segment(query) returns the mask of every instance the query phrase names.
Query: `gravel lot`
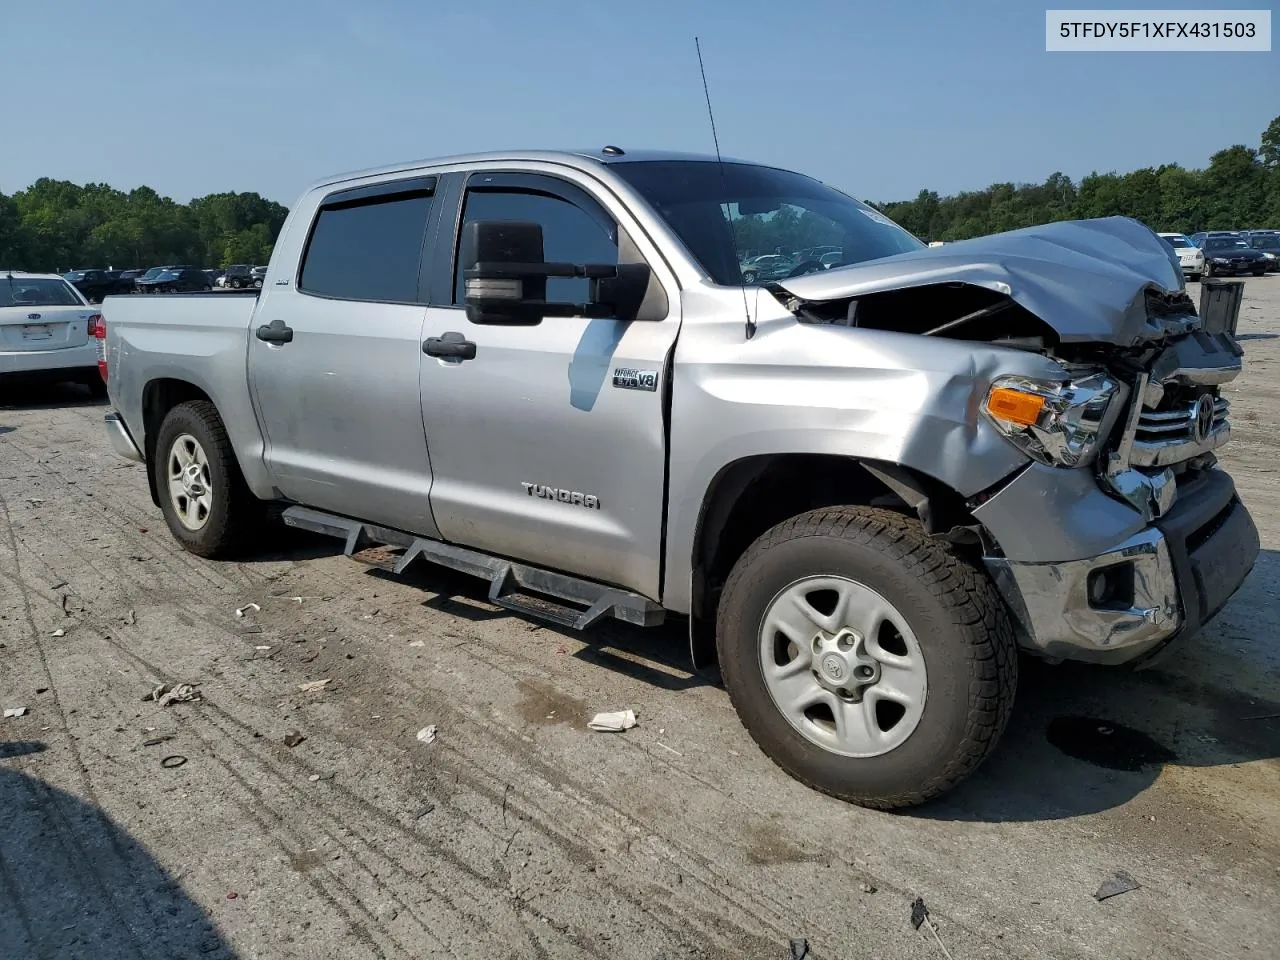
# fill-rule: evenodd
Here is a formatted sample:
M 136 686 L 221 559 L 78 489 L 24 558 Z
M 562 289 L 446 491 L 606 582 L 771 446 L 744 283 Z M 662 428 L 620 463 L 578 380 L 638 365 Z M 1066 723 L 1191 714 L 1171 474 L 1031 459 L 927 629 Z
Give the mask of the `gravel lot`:
M 789 937 L 808 937 L 815 958 L 942 958 L 937 941 L 909 923 L 911 900 L 921 895 L 952 958 L 1272 957 L 1280 934 L 1280 553 L 1280 275 L 1247 280 L 1241 327 L 1247 370 L 1231 389 L 1237 437 L 1224 457 L 1261 529 L 1264 553 L 1241 594 L 1183 657 L 1144 673 L 1072 667 L 1029 667 L 1003 748 L 970 782 L 940 804 L 902 815 L 872 813 L 825 798 L 788 779 L 753 747 L 720 688 L 686 672 L 682 633 L 605 627 L 587 638 L 527 622 L 488 605 L 480 583 L 426 568 L 405 582 L 333 552 L 337 542 L 280 532 L 272 555 L 247 563 L 205 563 L 177 548 L 147 493 L 142 468 L 112 456 L 101 428 L 102 408 L 71 387 L 0 396 L 0 705 L 28 707 L 27 715 L 0 721 L 0 955 L 6 958 L 640 958 L 785 958 Z M 641 725 L 618 736 L 585 730 L 594 711 L 634 707 Z M 163 707 L 143 699 L 159 682 L 198 682 L 202 700 Z M 1093 892 L 1113 871 L 1126 870 L 1142 888 L 1098 903 Z M 434 744 L 415 739 L 429 723 L 439 730 Z M 328 679 L 321 692 L 300 692 L 299 684 Z

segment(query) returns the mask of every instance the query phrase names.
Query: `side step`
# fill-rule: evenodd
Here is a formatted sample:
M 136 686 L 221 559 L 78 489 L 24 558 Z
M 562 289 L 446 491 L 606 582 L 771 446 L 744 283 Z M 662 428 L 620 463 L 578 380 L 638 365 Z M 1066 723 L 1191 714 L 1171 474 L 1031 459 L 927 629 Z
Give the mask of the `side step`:
M 508 610 L 577 630 L 585 630 L 607 616 L 645 627 L 663 624 L 665 613 L 661 605 L 635 593 L 484 554 L 474 550 L 299 506 L 290 506 L 281 515 L 286 525 L 345 540 L 344 553 L 348 556 L 375 545 L 393 545 L 406 550 L 391 570 L 397 575 L 419 558 L 490 581 L 489 602 Z M 544 597 L 552 597 L 568 603 L 557 603 Z

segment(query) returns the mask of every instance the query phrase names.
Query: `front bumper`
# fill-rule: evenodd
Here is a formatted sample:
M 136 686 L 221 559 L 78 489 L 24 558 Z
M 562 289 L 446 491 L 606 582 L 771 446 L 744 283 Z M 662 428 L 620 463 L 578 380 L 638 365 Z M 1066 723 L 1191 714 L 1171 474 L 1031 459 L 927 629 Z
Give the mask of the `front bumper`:
M 144 462 L 144 457 L 138 448 L 122 418 L 118 413 L 113 411 L 108 413 L 104 416 L 104 425 L 113 450 L 119 455 L 127 459 L 137 462 Z
M 1095 556 L 1062 563 L 1016 563 L 1003 558 L 986 558 L 987 567 L 1019 626 L 1022 645 L 1039 656 L 1114 665 L 1153 656 L 1174 641 L 1191 638 L 1218 613 L 1247 577 L 1261 548 L 1256 526 L 1237 495 L 1230 475 L 1211 469 L 1180 487 L 1174 509 L 1150 527 Z M 1113 598 L 1094 602 L 1089 593 L 1099 581 L 1112 584 Z

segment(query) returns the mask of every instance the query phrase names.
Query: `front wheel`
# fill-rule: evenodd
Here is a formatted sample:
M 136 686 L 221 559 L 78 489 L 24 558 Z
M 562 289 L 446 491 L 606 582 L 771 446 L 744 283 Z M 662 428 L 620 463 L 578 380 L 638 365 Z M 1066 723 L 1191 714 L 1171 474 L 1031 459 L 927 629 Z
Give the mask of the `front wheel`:
M 1199 282 L 1202 277 L 1202 273 L 1194 272 L 1189 275 L 1189 280 L 1192 282 Z
M 1254 277 L 1262 277 L 1265 272 L 1265 267 L 1263 268 L 1254 268 L 1251 272 Z
M 753 271 L 747 271 L 742 274 L 743 283 L 750 285 L 755 283 L 757 279 L 757 274 Z
M 920 804 L 945 793 L 975 770 L 996 745 L 1011 712 L 1017 681 L 1017 648 L 1007 610 L 985 573 L 924 532 L 915 520 L 881 508 L 837 507 L 813 511 L 788 520 L 762 535 L 737 562 L 722 593 L 717 621 L 717 648 L 726 689 L 747 731 L 766 754 L 793 777 L 821 791 L 862 806 L 889 809 Z
M 164 518 L 173 536 L 190 552 L 203 557 L 216 558 L 231 555 L 242 547 L 261 519 L 262 505 L 245 485 L 227 433 L 214 405 L 207 401 L 191 401 L 177 405 L 166 415 L 158 432 L 152 468 Z

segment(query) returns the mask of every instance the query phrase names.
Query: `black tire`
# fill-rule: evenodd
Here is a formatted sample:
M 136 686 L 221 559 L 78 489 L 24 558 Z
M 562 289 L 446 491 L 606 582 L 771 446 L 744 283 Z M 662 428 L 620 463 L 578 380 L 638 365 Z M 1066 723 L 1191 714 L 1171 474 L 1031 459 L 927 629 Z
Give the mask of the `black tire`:
M 1193 273 L 1189 275 L 1190 282 L 1199 282 L 1202 278 L 1202 274 L 1198 273 Z
M 1266 271 L 1265 272 L 1265 268 L 1254 268 L 1251 272 L 1254 277 L 1262 277 Z
M 1205 278 L 1211 278 L 1214 274 L 1213 268 L 1211 264 L 1206 263 L 1203 272 L 1202 276 Z
M 757 274 L 753 271 L 745 271 L 742 278 L 744 283 L 749 285 L 756 283 Z
M 245 483 L 225 428 L 214 405 L 207 401 L 189 401 L 174 407 L 165 417 L 158 431 L 154 455 L 150 467 L 153 472 L 163 515 L 172 534 L 189 552 L 207 558 L 224 558 L 240 553 L 258 529 L 265 514 L 264 505 L 251 492 Z M 168 487 L 168 466 L 175 441 L 184 435 L 192 437 L 203 450 L 207 464 L 211 500 L 204 525 L 197 530 L 184 526 Z
M 833 507 L 808 512 L 777 525 L 757 539 L 736 564 L 721 595 L 717 624 L 717 647 L 724 684 L 744 726 L 765 754 L 794 778 L 820 791 L 862 806 L 889 810 L 924 803 L 949 791 L 974 771 L 995 747 L 1009 719 L 1017 684 L 1017 645 L 1005 606 L 986 574 L 939 541 L 927 536 L 916 521 L 894 511 L 865 507 Z M 775 706 L 760 664 L 760 625 L 770 602 L 786 587 L 807 576 L 844 576 L 871 588 L 892 604 L 914 632 L 926 665 L 928 686 L 921 720 L 905 741 L 885 754 L 856 759 L 828 751 L 801 734 Z

